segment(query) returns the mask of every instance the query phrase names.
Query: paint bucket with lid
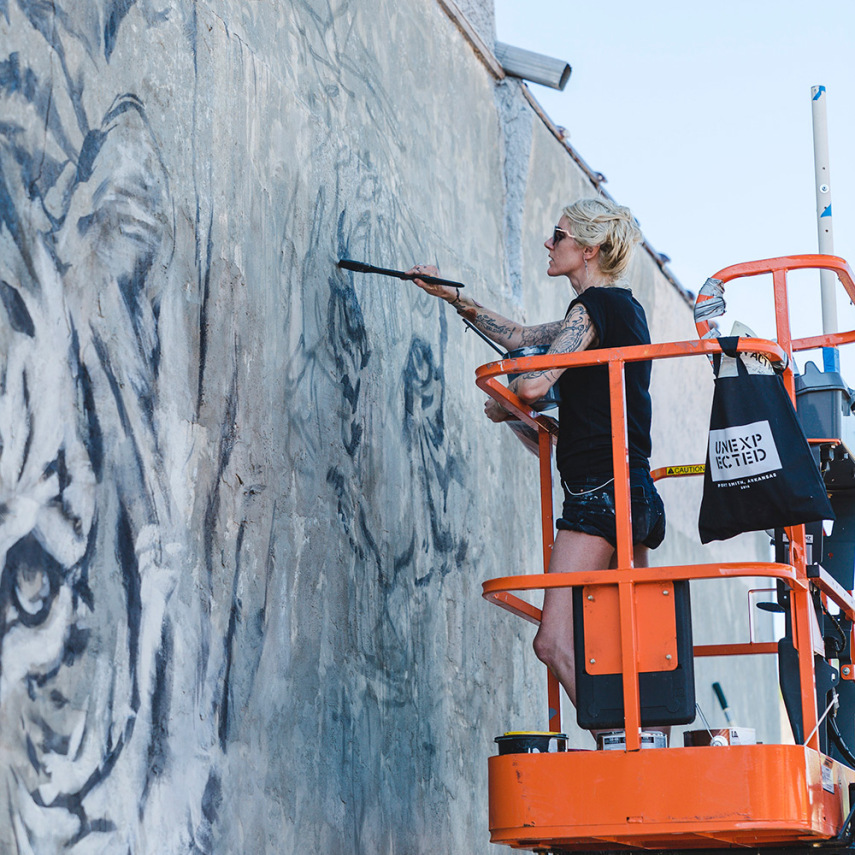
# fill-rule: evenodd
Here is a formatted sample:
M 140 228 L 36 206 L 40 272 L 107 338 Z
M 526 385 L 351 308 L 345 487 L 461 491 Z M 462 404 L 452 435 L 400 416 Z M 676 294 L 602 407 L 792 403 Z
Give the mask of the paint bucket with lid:
M 532 409 L 539 411 L 544 411 L 557 407 L 560 402 L 560 397 L 557 383 L 550 388 L 547 394 L 532 404 Z M 533 345 L 509 351 L 506 356 L 507 359 L 515 359 L 525 357 L 536 356 L 546 354 L 549 350 L 549 346 L 545 345 Z M 517 373 L 512 373 L 507 375 L 509 383 L 521 375 Z
M 567 737 L 565 733 L 533 731 L 524 731 L 520 732 L 509 732 L 495 738 L 498 748 L 499 755 L 531 753 L 554 753 L 566 751 L 567 743 Z

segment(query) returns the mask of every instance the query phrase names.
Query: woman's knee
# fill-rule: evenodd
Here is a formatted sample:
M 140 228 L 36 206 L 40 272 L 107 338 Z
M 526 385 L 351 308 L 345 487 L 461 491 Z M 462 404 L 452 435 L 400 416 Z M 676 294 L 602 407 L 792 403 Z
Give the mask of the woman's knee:
M 539 631 L 536 635 L 532 643 L 533 649 L 537 658 L 548 667 L 553 667 L 556 663 L 557 658 L 562 651 L 557 639 L 545 632 Z

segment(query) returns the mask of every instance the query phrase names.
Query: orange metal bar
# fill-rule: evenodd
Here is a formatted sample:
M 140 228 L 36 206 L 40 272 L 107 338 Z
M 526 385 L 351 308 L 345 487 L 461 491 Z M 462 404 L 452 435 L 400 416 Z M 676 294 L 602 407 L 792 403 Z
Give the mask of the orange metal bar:
M 808 585 L 793 589 L 790 600 L 793 629 L 793 641 L 798 653 L 803 726 L 805 734 L 813 734 L 808 744 L 814 749 L 819 750 L 819 738 L 816 727 L 818 719 L 815 685 L 814 655 L 812 634 L 813 604 Z M 789 540 L 790 562 L 796 572 L 797 579 L 807 582 L 806 563 L 806 551 L 804 525 L 785 528 Z
M 532 427 L 546 427 L 537 421 L 539 414 L 523 403 L 495 378 L 510 373 L 524 373 L 543 370 L 605 364 L 617 359 L 623 363 L 666 358 L 677 358 L 695 355 L 711 355 L 722 352 L 719 344 L 709 340 L 689 340 L 683 341 L 557 354 L 550 354 L 495 361 L 476 368 L 476 385 Z M 761 338 L 741 338 L 737 344 L 737 351 L 760 353 L 775 363 L 784 364 L 788 363 L 788 354 L 777 344 Z M 555 430 L 552 426 L 544 429 Z
M 782 269 L 776 269 L 773 274 L 773 282 L 775 305 L 777 340 L 780 345 L 788 355 L 792 355 L 786 279 L 786 271 Z M 795 393 L 795 383 L 792 371 L 784 373 L 784 383 L 794 406 L 796 402 Z
M 555 421 L 544 416 L 526 405 L 494 377 L 504 374 L 517 372 L 517 364 L 523 364 L 526 371 L 536 370 L 527 365 L 533 359 L 548 363 L 549 357 L 539 356 L 510 360 L 503 360 L 481 366 L 476 371 L 476 385 L 496 400 L 509 412 L 534 429 L 551 437 L 553 446 L 557 441 L 559 427 Z M 486 379 L 478 380 L 483 373 Z
M 730 643 L 699 645 L 695 645 L 693 649 L 695 657 L 704 657 L 770 654 L 778 654 L 777 642 L 738 642 Z M 498 592 L 484 597 L 490 602 L 534 624 L 539 625 L 541 618 L 541 610 L 507 592 Z
M 538 431 L 541 504 L 543 563 L 544 572 L 548 570 L 552 554 L 554 534 L 553 505 L 552 443 L 550 434 L 543 430 Z
M 543 566 L 544 573 L 549 571 L 554 543 L 553 478 L 552 457 L 553 435 L 540 424 L 538 432 L 542 534 Z M 547 668 L 547 706 L 548 730 L 555 733 L 562 732 L 560 685 L 556 675 Z M 529 606 L 528 611 L 530 615 L 534 613 L 534 607 Z M 540 622 L 541 612 L 537 609 L 537 621 Z
M 628 443 L 624 370 L 622 361 L 616 359 L 609 362 L 609 378 L 617 546 L 617 562 L 620 567 L 633 568 L 632 529 L 629 478 Z M 624 581 L 619 584 L 619 605 L 621 664 L 624 703 L 626 750 L 637 751 L 641 749 L 640 733 L 641 717 L 638 672 L 634 587 L 632 581 Z
M 500 591 L 492 594 L 486 599 L 498 606 L 534 624 L 540 625 L 542 613 L 540 609 L 532 605 L 526 601 L 507 592 Z
M 615 585 L 625 581 L 640 582 L 672 581 L 698 579 L 753 577 L 764 577 L 780 579 L 786 582 L 790 588 L 807 590 L 808 581 L 797 577 L 795 569 L 791 565 L 771 562 L 735 562 L 725 563 L 638 568 L 619 568 L 610 570 L 505 576 L 487 580 L 482 583 L 482 596 L 488 600 L 497 592 L 517 591 L 592 585 Z
M 829 598 L 839 606 L 845 617 L 851 620 L 855 620 L 855 598 L 853 598 L 852 593 L 843 588 L 825 569 L 820 566 L 819 571 L 819 577 L 812 579 L 813 583 Z
M 852 301 L 855 301 L 855 276 L 847 262 L 840 257 L 820 254 L 804 254 L 800 255 L 779 257 L 740 263 L 723 268 L 711 277 L 725 283 L 737 278 L 773 273 L 777 270 L 786 271 L 800 269 L 828 269 L 836 272 L 840 281 Z
M 771 654 L 778 654 L 777 642 L 739 642 L 717 644 L 695 645 L 693 649 L 695 657 L 706 657 Z M 490 602 L 538 626 L 541 619 L 541 610 L 507 592 L 497 592 L 484 598 Z
M 855 341 L 855 331 L 843 333 L 830 333 L 792 341 L 790 337 L 787 306 L 786 277 L 788 271 L 802 269 L 826 269 L 834 271 L 851 301 L 855 302 L 855 277 L 849 265 L 841 258 L 835 256 L 816 254 L 779 257 L 736 264 L 720 270 L 711 277 L 723 284 L 738 278 L 767 274 L 772 274 L 776 308 L 776 327 L 779 340 L 790 358 L 793 352 L 824 347 L 834 347 Z M 696 325 L 699 336 L 703 337 L 710 332 L 709 321 L 698 321 Z M 699 295 L 698 303 L 703 303 L 707 298 Z
M 539 429 L 541 497 L 542 536 L 543 552 L 543 572 L 548 572 L 554 543 L 553 510 L 552 438 L 546 430 Z M 548 730 L 557 734 L 562 731 L 560 687 L 557 677 L 551 670 L 547 669 Z
M 625 746 L 627 751 L 639 751 L 641 747 L 640 731 L 641 721 L 638 662 L 636 656 L 636 620 L 634 596 L 634 587 L 631 581 L 624 581 L 619 584 L 619 603 L 621 634 L 621 658 L 624 711 Z
M 633 556 L 630 497 L 629 486 L 628 442 L 624 375 L 622 361 L 614 358 L 609 364 L 609 374 L 614 485 L 617 544 L 617 562 L 620 567 L 633 567 Z
M 790 343 L 794 352 L 820 348 L 823 347 L 835 347 L 850 343 L 855 342 L 855 330 L 851 331 L 836 333 L 831 333 L 794 340 Z
M 777 642 L 749 642 L 743 643 L 700 645 L 695 645 L 693 649 L 695 657 L 706 657 L 763 654 L 777 654 L 778 650 Z

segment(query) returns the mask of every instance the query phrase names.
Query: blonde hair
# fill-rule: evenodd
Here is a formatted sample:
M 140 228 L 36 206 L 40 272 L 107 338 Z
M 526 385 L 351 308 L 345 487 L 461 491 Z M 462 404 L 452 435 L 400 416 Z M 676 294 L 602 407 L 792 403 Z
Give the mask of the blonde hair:
M 642 240 L 642 234 L 629 208 L 619 205 L 605 198 L 583 198 L 564 208 L 562 212 L 572 224 L 571 233 L 578 244 L 588 247 L 599 247 L 598 262 L 600 271 L 614 281 L 620 278 L 628 268 L 635 245 Z

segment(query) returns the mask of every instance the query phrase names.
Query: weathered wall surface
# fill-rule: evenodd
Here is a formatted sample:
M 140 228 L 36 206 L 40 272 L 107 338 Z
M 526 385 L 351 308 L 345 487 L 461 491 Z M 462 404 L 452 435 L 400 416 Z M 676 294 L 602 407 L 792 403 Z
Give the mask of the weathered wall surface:
M 481 603 L 481 580 L 538 564 L 534 463 L 501 428 L 483 424 L 472 371 L 492 353 L 444 306 L 398 281 L 343 275 L 334 264 L 344 255 L 391 267 L 432 260 L 486 301 L 534 321 L 563 311 L 569 295 L 543 279 L 541 242 L 565 201 L 590 192 L 581 173 L 509 82 L 497 86 L 438 5 L 407 0 L 297 0 L 290 2 L 112 0 L 42 3 L 0 0 L 0 494 L 0 853 L 486 852 L 486 758 L 494 734 L 544 725 L 543 675 L 528 647 L 532 629 Z M 693 375 L 668 375 L 656 404 L 698 402 L 699 421 L 657 425 L 656 461 L 701 457 L 708 379 L 700 365 Z M 633 276 L 659 339 L 691 336 L 689 308 L 648 257 L 639 257 Z M 694 554 L 693 522 L 677 493 L 663 563 Z

